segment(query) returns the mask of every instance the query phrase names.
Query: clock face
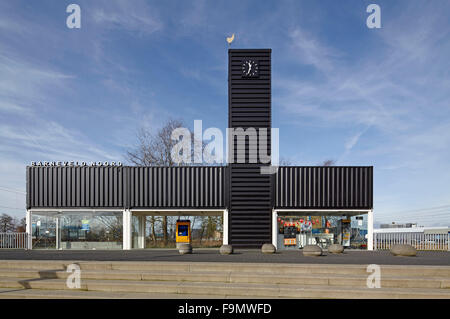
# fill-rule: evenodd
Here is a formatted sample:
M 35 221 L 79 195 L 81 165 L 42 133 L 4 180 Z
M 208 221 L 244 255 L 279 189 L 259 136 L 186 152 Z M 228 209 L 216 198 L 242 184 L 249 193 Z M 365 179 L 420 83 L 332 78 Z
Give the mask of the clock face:
M 242 64 L 242 76 L 245 77 L 258 77 L 259 75 L 259 65 L 258 61 L 251 59 L 243 59 Z

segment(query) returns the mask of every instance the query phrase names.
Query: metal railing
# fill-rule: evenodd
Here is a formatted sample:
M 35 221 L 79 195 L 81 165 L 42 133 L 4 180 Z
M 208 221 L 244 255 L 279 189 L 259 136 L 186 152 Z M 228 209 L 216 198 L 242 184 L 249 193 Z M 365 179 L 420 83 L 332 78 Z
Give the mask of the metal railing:
M 374 233 L 374 250 L 386 250 L 390 249 L 392 245 L 399 244 L 408 244 L 414 246 L 418 250 L 429 250 L 446 251 L 450 251 L 450 234 L 427 234 L 418 232 L 413 234 L 413 232 L 409 233 L 395 232 L 397 233 Z
M 24 232 L 20 232 L 22 233 L 0 233 L 0 249 L 28 249 L 28 233 Z

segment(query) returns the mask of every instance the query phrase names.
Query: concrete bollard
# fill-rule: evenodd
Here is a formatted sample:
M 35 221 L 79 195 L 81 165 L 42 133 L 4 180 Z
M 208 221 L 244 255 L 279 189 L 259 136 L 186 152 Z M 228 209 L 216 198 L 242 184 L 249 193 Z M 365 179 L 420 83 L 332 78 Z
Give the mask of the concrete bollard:
M 304 256 L 321 256 L 322 254 L 322 249 L 317 245 L 307 245 L 303 247 L 302 251 Z
M 261 249 L 262 253 L 267 254 L 272 254 L 276 252 L 276 247 L 272 244 L 264 244 Z
M 391 247 L 390 252 L 395 256 L 416 256 L 417 252 L 416 248 L 413 247 L 413 246 L 405 244 L 396 244 Z
M 331 253 L 335 254 L 339 254 L 343 253 L 344 249 L 344 247 L 342 245 L 338 244 L 333 244 L 328 247 L 328 252 Z
M 233 254 L 233 249 L 232 245 L 222 245 L 220 248 L 220 254 L 222 255 L 226 255 Z
M 192 252 L 192 248 L 191 244 L 180 244 L 179 247 L 179 253 L 183 255 L 184 254 L 191 254 Z

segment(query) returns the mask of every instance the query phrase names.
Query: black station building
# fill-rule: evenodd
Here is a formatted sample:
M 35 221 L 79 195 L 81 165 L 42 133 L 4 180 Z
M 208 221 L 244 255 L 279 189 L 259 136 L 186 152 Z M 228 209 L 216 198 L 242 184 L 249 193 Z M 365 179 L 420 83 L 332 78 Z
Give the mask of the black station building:
M 256 156 L 256 161 L 249 160 L 253 152 L 260 154 L 259 145 L 255 148 L 249 147 L 249 139 L 245 140 L 245 161 L 236 161 L 239 140 L 232 138 L 228 146 L 230 157 L 227 166 L 142 167 L 111 165 L 58 165 L 53 162 L 43 165 L 27 166 L 27 231 L 29 235 L 29 247 L 64 249 L 122 249 L 145 248 L 146 216 L 201 216 L 214 215 L 223 217 L 222 238 L 224 244 L 230 244 L 237 248 L 260 248 L 263 243 L 272 243 L 279 249 L 297 249 L 311 243 L 325 246 L 337 242 L 349 247 L 373 249 L 373 166 L 271 166 L 271 162 Z M 228 68 L 229 107 L 228 128 L 266 130 L 269 143 L 265 153 L 271 156 L 271 49 L 230 49 Z M 272 168 L 273 174 L 261 172 Z

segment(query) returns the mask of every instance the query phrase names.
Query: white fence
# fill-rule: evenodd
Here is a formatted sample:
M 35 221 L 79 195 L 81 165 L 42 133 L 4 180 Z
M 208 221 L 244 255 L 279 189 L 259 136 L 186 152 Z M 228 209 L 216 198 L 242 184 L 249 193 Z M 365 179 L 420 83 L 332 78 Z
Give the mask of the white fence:
M 24 232 L 20 233 L 0 233 L 0 249 L 27 249 L 28 240 L 28 234 Z
M 392 245 L 399 244 L 408 244 L 414 246 L 418 250 L 431 250 L 450 251 L 450 234 L 427 234 L 419 232 L 416 233 L 412 232 L 405 233 L 399 232 L 391 233 L 374 233 L 374 250 L 383 250 L 390 249 Z

